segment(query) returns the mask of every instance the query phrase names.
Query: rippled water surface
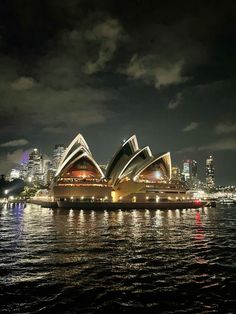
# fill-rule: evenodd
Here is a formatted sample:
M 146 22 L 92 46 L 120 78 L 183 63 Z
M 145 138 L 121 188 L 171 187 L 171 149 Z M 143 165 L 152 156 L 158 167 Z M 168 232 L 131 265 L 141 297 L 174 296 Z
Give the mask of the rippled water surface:
M 20 206 L 0 208 L 0 312 L 7 313 L 109 313 L 116 312 L 125 313 L 236 313 L 236 240 L 236 207 L 214 208 L 180 210 L 161 211 L 157 210 L 108 211 L 58 210 L 45 209 L 34 205 Z

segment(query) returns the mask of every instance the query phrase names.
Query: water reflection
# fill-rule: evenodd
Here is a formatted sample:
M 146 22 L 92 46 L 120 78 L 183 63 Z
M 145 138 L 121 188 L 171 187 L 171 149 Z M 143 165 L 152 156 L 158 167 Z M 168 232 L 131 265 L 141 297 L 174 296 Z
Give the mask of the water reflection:
M 118 223 L 122 225 L 124 221 L 124 214 L 122 210 L 120 209 L 118 212 Z
M 93 313 L 100 307 L 102 313 L 112 311 L 106 307 L 112 303 L 113 309 L 119 305 L 118 312 L 127 312 L 130 304 L 139 312 L 138 304 L 150 309 L 150 313 L 163 312 L 170 312 L 170 308 L 180 312 L 183 308 L 186 312 L 204 313 L 215 309 L 214 305 L 227 301 L 227 312 L 232 312 L 233 292 L 227 286 L 226 280 L 234 282 L 236 278 L 232 278 L 232 262 L 235 258 L 235 244 L 236 210 L 203 209 L 198 211 L 194 210 L 126 210 L 110 211 L 46 209 L 31 205 L 25 208 L 17 207 L 0 209 L 1 226 L 0 267 L 2 286 L 5 295 L 11 296 L 13 291 L 17 291 L 19 298 L 12 299 L 11 311 L 7 301 L 0 296 L 2 307 L 12 313 L 16 309 L 20 312 L 29 312 L 38 311 L 44 307 L 46 311 Z M 61 308 L 62 304 L 66 304 L 66 308 Z
M 197 240 L 203 240 L 205 237 L 203 225 L 201 218 L 201 215 L 199 210 L 196 211 L 195 220 L 196 231 L 195 238 Z

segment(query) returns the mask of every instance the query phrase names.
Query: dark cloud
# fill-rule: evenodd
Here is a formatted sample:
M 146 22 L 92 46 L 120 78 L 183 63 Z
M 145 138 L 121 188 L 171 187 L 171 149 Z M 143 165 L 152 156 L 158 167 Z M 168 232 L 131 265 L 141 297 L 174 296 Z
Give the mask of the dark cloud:
M 174 99 L 171 100 L 168 104 L 168 108 L 171 109 L 175 109 L 179 106 L 181 102 L 183 97 L 182 98 L 182 93 L 180 92 L 176 94 Z
M 223 138 L 225 139 L 221 139 L 208 144 L 204 146 L 199 147 L 199 150 L 214 151 L 236 151 L 236 138 Z
M 107 161 L 122 138 L 136 132 L 144 145 L 150 144 L 154 151 L 168 150 L 179 153 L 173 156 L 174 162 L 181 164 L 183 156 L 192 156 L 202 161 L 208 149 L 219 154 L 221 148 L 229 164 L 234 162 L 233 149 L 233 133 L 235 129 L 236 101 L 235 92 L 236 74 L 235 1 L 218 2 L 194 1 L 151 1 L 136 0 L 132 1 L 84 0 L 34 0 L 1 0 L 0 5 L 0 118 L 1 143 L 5 143 L 13 139 L 29 139 L 29 145 L 38 146 L 50 155 L 53 145 L 58 142 L 67 142 L 79 131 L 84 133 L 100 161 Z M 219 171 L 219 183 L 232 179 L 236 174 L 230 171 Z M 12 154 L 11 148 L 1 147 L 0 154 L 8 161 L 2 169 L 7 170 L 10 166 L 8 154 Z M 182 132 L 187 120 L 188 124 Z
M 87 87 L 73 88 L 66 90 L 58 90 L 38 84 L 39 85 L 24 93 L 22 93 L 22 88 L 15 91 L 10 90 L 5 92 L 4 101 L 2 107 L 5 113 L 11 116 L 13 110 L 18 111 L 20 117 L 21 116 L 27 117 L 31 125 L 36 126 L 41 129 L 53 128 L 58 127 L 67 131 L 71 128 L 75 127 L 79 128 L 85 126 L 102 123 L 112 114 L 108 109 L 105 104 L 109 99 L 109 95 L 104 90 Z M 16 125 L 20 125 L 15 121 Z
M 187 78 L 182 76 L 183 64 L 184 62 L 181 60 L 174 63 L 166 62 L 162 62 L 158 56 L 150 55 L 145 56 L 140 58 L 136 53 L 131 59 L 125 71 L 126 74 L 132 78 L 137 79 L 143 79 L 147 83 L 151 83 L 158 89 L 162 87 L 171 85 L 178 84 L 185 82 Z
M 198 122 L 194 122 L 194 121 L 190 123 L 189 124 L 181 130 L 184 132 L 189 132 L 196 129 L 197 127 L 198 129 L 199 123 Z
M 196 151 L 198 149 L 194 146 L 188 146 L 190 147 L 185 147 L 177 151 L 176 150 L 176 154 L 181 154 L 192 153 Z
M 17 90 L 27 90 L 32 89 L 32 88 L 35 84 L 35 82 L 33 78 L 27 77 L 21 77 L 19 78 L 13 82 L 12 83 L 11 85 L 12 89 Z
M 227 122 L 221 122 L 216 125 L 215 130 L 217 134 L 226 134 L 236 132 L 236 123 L 233 123 L 229 121 L 225 121 Z
M 109 18 L 101 23 L 99 23 L 93 27 L 93 29 L 86 32 L 86 37 L 88 41 L 98 43 L 100 47 L 99 46 L 98 54 L 95 61 L 88 61 L 85 65 L 85 73 L 92 74 L 104 70 L 106 65 L 112 58 L 116 51 L 119 40 L 121 40 L 123 34 L 123 30 L 121 24 L 115 19 Z
M 8 169 L 10 170 L 12 168 L 18 166 L 21 160 L 23 155 L 26 151 L 25 151 L 21 149 L 17 149 L 17 150 L 3 154 L 0 155 L 0 168 L 1 170 Z
M 28 140 L 24 139 L 14 139 L 16 140 L 12 140 L 5 143 L 0 144 L 1 147 L 12 147 L 23 146 L 27 144 L 28 144 Z

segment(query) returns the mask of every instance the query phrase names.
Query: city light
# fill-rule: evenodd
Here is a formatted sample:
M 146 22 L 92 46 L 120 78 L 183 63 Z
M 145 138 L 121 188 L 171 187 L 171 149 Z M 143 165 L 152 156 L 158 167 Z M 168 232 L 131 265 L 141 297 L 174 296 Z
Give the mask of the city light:
M 120 201 L 125 197 L 125 202 L 135 202 L 144 199 L 151 204 L 153 202 L 159 202 L 159 194 L 163 201 L 181 201 L 199 199 L 204 199 L 205 202 L 209 201 L 210 195 L 220 199 L 227 197 L 229 201 L 233 202 L 236 198 L 235 194 L 227 194 L 220 188 L 217 194 L 210 190 L 210 186 L 212 187 L 214 176 L 213 157 L 209 156 L 206 160 L 206 167 L 207 171 L 205 184 L 198 179 L 198 164 L 196 160 L 186 159 L 183 164 L 183 171 L 181 176 L 180 168 L 172 166 L 170 153 L 165 153 L 154 155 L 153 156 L 148 146 L 140 150 L 136 135 L 133 135 L 129 138 L 120 146 L 115 155 L 119 157 L 113 159 L 105 165 L 99 166 L 93 157 L 83 136 L 79 133 L 67 147 L 57 143 L 53 152 L 53 160 L 45 159 L 38 148 L 33 149 L 29 154 L 29 158 L 20 166 L 20 170 L 12 169 L 11 173 L 11 177 L 16 178 L 19 174 L 19 178 L 30 184 L 30 189 L 38 188 L 37 185 L 45 186 L 45 190 L 50 191 L 50 196 L 55 202 L 62 199 L 69 199 L 74 202 L 76 200 L 83 200 L 85 196 L 80 196 L 80 191 L 74 188 L 82 186 L 86 195 L 86 200 L 92 202 L 96 201 L 104 202 L 109 199 L 114 202 Z M 49 195 L 40 195 L 36 193 L 33 199 L 50 200 Z M 65 197 L 64 192 L 65 187 L 70 192 L 69 196 Z M 52 189 L 52 186 L 60 187 L 60 189 Z M 143 161 L 135 162 L 142 157 Z M 102 188 L 102 191 L 98 191 L 97 188 Z M 49 182 L 51 186 L 46 186 Z M 6 196 L 10 192 L 5 192 Z M 128 150 L 129 157 L 126 155 Z M 136 196 L 136 193 L 141 195 Z
M 197 1 L 37 0 L 0 0 L 0 236 L 0 305 L 2 313 L 125 313 L 236 313 L 235 274 L 236 219 L 236 1 Z

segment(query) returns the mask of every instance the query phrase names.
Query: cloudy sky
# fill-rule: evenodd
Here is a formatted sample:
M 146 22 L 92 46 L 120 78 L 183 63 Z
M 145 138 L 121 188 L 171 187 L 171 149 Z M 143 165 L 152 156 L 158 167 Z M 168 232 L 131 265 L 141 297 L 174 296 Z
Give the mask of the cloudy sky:
M 99 0 L 0 0 L 0 172 L 5 173 L 19 160 L 23 151 L 38 147 L 49 156 L 55 143 L 67 143 L 79 132 L 84 135 L 97 161 L 102 164 L 110 158 L 121 141 L 134 133 L 138 136 L 140 146 L 150 145 L 153 152 L 168 151 L 172 153 L 173 163 L 180 166 L 183 159 L 193 158 L 198 161 L 200 174 L 203 175 L 205 158 L 209 153 L 215 156 L 216 178 L 218 184 L 236 184 L 236 85 L 236 6 L 235 1 L 203 1 Z

